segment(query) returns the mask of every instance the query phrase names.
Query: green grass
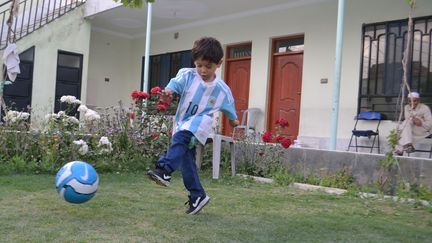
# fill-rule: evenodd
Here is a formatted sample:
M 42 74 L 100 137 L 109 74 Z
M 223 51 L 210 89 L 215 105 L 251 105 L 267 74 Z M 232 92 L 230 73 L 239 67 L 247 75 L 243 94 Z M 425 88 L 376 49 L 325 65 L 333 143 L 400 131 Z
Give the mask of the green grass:
M 26 176 L 22 175 L 0 177 L 0 242 L 7 242 L 151 242 L 338 242 L 429 242 L 432 237 L 432 208 L 395 203 L 389 200 L 363 199 L 347 196 L 337 196 L 314 192 L 299 191 L 288 187 L 255 183 L 249 180 L 225 177 L 220 180 L 211 180 L 209 174 L 202 175 L 203 183 L 212 199 L 200 214 L 192 216 L 184 214 L 187 195 L 179 176 L 173 178 L 172 186 L 166 189 L 151 182 L 142 174 L 101 174 L 100 179 L 100 187 L 95 197 L 89 202 L 79 205 L 68 204 L 60 199 L 54 188 L 53 176 L 45 175 Z

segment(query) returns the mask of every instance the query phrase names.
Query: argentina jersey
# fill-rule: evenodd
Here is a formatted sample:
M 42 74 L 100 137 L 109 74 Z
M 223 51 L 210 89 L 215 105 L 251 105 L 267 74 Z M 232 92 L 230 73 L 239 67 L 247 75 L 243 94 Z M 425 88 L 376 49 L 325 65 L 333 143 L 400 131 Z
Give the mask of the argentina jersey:
M 237 116 L 235 110 L 234 100 L 230 88 L 221 79 L 217 77 L 211 82 L 204 82 L 194 68 L 184 68 L 179 70 L 177 76 L 170 81 L 166 88 L 170 89 L 180 95 L 180 99 L 176 114 L 173 133 L 183 130 L 187 130 L 193 133 L 200 143 L 205 144 L 208 137 L 212 132 L 212 128 L 213 114 L 221 110 L 230 120 L 236 120 Z

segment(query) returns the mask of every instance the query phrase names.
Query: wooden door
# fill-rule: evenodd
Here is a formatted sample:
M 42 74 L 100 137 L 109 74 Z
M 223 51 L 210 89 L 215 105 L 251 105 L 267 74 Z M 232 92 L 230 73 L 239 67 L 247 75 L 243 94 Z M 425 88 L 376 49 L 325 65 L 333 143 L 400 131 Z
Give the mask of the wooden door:
M 251 46 L 250 42 L 245 44 L 230 46 L 227 49 L 227 56 L 225 74 L 225 80 L 227 84 L 230 88 L 232 92 L 233 96 L 235 100 L 235 106 L 237 115 L 240 122 L 243 111 L 248 108 L 249 96 L 250 73 L 251 59 Z M 228 119 L 223 115 L 222 126 L 222 132 L 224 135 L 231 136 L 233 128 L 229 123 Z
M 299 129 L 299 123 L 302 76 L 303 52 L 289 45 L 297 46 L 284 39 L 281 44 L 279 40 L 275 40 L 274 44 L 272 60 L 271 87 L 269 91 L 269 109 L 267 126 L 268 130 L 274 133 L 277 132 L 293 140 L 297 138 Z M 277 130 L 276 125 L 276 121 L 281 118 L 288 120 L 289 126 L 281 130 Z

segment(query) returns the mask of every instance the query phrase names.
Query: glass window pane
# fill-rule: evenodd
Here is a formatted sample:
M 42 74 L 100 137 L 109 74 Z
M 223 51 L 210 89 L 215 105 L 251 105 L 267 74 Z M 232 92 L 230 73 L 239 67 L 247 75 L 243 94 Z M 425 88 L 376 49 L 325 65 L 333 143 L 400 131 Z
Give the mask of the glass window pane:
M 229 50 L 229 58 L 238 58 L 251 57 L 252 52 L 250 43 L 246 45 L 238 46 L 234 47 L 230 47 Z
M 81 66 L 81 56 L 72 54 L 59 53 L 58 56 L 58 65 L 60 66 L 67 67 L 80 68 Z
M 34 50 L 35 48 L 33 47 L 31 48 L 30 48 L 20 54 L 19 55 L 20 60 L 23 61 L 33 62 L 34 58 Z
M 304 38 L 296 38 L 298 39 L 280 40 L 276 42 L 276 46 L 275 53 L 288 52 L 292 52 L 303 51 L 304 49 Z

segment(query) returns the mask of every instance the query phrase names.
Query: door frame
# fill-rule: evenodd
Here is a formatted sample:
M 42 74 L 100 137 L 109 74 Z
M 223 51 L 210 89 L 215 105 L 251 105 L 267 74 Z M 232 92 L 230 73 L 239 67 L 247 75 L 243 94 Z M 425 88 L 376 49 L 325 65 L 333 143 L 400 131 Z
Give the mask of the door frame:
M 267 98 L 267 102 L 266 123 L 266 130 L 269 131 L 271 130 L 270 117 L 271 114 L 272 100 L 270 97 L 273 86 L 273 81 L 274 75 L 273 71 L 274 65 L 274 57 L 280 55 L 290 55 L 303 54 L 303 58 L 304 56 L 304 51 L 298 51 L 287 53 L 278 54 L 275 49 L 276 47 L 276 42 L 280 40 L 286 40 L 302 38 L 304 39 L 305 35 L 303 34 L 294 34 L 296 35 L 291 35 L 285 36 L 275 37 L 271 39 L 270 56 L 270 61 L 269 72 L 270 72 L 268 84 Z M 301 109 L 299 109 L 299 118 L 300 120 L 300 115 Z M 300 123 L 299 121 L 299 125 L 300 127 Z
M 29 81 L 30 81 L 30 85 L 28 90 L 29 96 L 27 96 L 29 99 L 29 103 L 25 109 L 20 111 L 23 111 L 28 112 L 28 108 L 32 106 L 32 101 L 33 97 L 32 94 L 33 90 L 34 72 L 35 54 L 36 50 L 35 46 L 32 46 L 19 53 L 19 56 L 29 51 L 31 51 L 31 61 L 20 58 L 20 68 L 22 70 L 21 64 L 27 64 L 31 65 L 31 71 Z M 3 92 L 3 98 L 5 102 L 8 98 L 12 100 L 17 97 L 17 96 L 18 95 L 11 95 L 6 92 L 7 90 L 7 86 L 5 86 Z M 24 74 L 20 73 L 22 74 L 18 74 L 14 82 L 20 82 L 21 76 Z M 9 80 L 7 72 L 3 72 L 3 79 L 5 80 Z M 2 114 L 0 114 L 0 119 L 2 119 Z M 23 96 L 18 96 L 19 97 L 25 97 Z M 4 65 L 3 63 L 3 67 L 5 68 Z M 3 114 L 4 110 L 2 110 Z
M 58 49 L 57 52 L 56 72 L 54 95 L 54 104 L 53 109 L 55 113 L 55 104 L 56 100 L 55 99 L 57 94 L 58 74 L 58 68 L 61 67 L 67 67 L 65 66 L 59 65 L 59 58 L 60 54 L 67 55 L 75 56 L 79 57 L 80 68 L 79 69 L 79 85 L 78 91 L 79 89 L 78 95 L 75 97 L 80 100 L 81 100 L 82 91 L 83 69 L 84 69 L 83 64 L 84 55 L 80 53 L 71 52 Z M 61 103 L 60 105 L 60 110 L 61 108 Z M 79 113 L 76 114 L 79 115 Z
M 224 81 L 228 86 L 228 82 L 227 78 L 229 71 L 229 66 L 228 64 L 233 61 L 246 60 L 252 60 L 252 41 L 244 41 L 246 42 L 241 42 L 233 44 L 229 44 L 225 46 L 225 53 L 224 68 L 223 73 Z M 250 46 L 251 48 L 251 52 L 249 56 L 245 57 L 239 57 L 235 58 L 230 56 L 230 50 L 237 47 L 241 47 L 242 46 Z M 219 123 L 221 127 L 220 132 L 225 135 L 228 134 L 227 129 L 224 125 L 224 121 L 228 118 L 223 114 L 220 119 L 220 123 Z M 251 72 L 249 75 L 249 85 L 248 90 L 249 88 L 248 95 L 248 104 L 249 102 L 250 88 L 250 84 Z M 236 118 L 240 121 L 241 117 Z M 249 108 L 249 103 L 248 106 Z

